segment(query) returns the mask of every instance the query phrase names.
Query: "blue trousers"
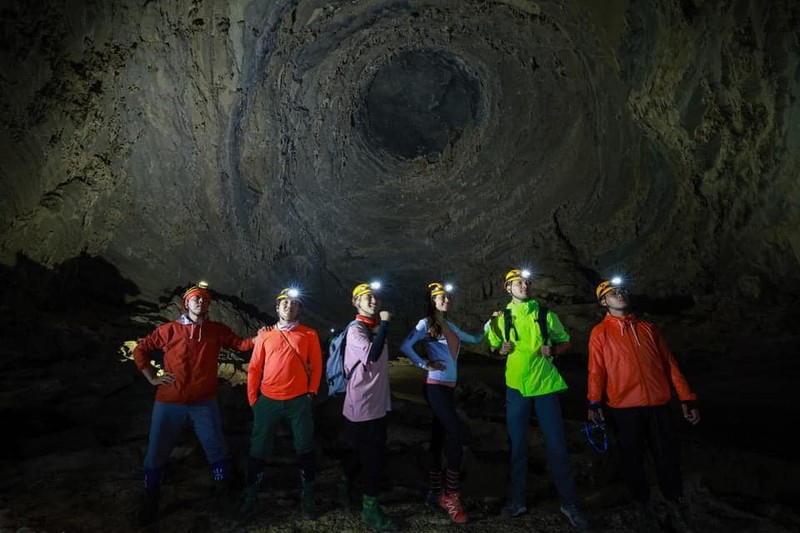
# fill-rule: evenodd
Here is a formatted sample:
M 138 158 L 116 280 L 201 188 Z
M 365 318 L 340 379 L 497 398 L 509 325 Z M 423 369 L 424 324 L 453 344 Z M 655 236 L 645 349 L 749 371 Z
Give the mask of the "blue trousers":
M 144 461 L 145 471 L 161 471 L 167 460 L 184 426 L 190 421 L 203 448 L 208 461 L 213 466 L 224 463 L 227 467 L 228 448 L 223 433 L 219 408 L 217 401 L 214 399 L 188 404 L 168 403 L 155 401 L 153 406 L 148 448 Z M 227 472 L 222 472 L 223 479 Z
M 528 430 L 532 407 L 535 410 L 545 443 L 549 469 L 553 477 L 562 505 L 566 506 L 577 503 L 578 499 L 572 474 L 570 460 L 567 450 L 560 405 L 557 393 L 524 398 L 518 390 L 506 387 L 506 405 L 507 425 L 510 441 L 511 453 L 510 476 L 510 499 L 521 506 L 526 504 L 528 464 Z

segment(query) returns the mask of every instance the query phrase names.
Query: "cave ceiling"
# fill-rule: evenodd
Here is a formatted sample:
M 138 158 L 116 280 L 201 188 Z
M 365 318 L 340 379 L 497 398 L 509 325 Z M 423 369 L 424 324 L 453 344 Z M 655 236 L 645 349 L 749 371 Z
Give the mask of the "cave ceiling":
M 22 2 L 3 2 L 0 92 L 0 180 L 0 260 L 10 265 L 21 255 L 49 267 L 82 254 L 103 257 L 136 284 L 143 298 L 154 298 L 192 281 L 207 278 L 215 289 L 267 309 L 280 287 L 296 283 L 306 292 L 309 312 L 315 321 L 347 315 L 349 290 L 360 281 L 381 277 L 397 310 L 415 306 L 427 281 L 445 278 L 457 283 L 470 307 L 483 312 L 495 304 L 501 274 L 518 264 L 533 268 L 541 289 L 560 302 L 589 302 L 596 280 L 621 271 L 654 297 L 726 295 L 745 303 L 768 293 L 788 298 L 800 292 L 799 78 L 798 9 L 796 2 L 611 1 L 364 1 Z

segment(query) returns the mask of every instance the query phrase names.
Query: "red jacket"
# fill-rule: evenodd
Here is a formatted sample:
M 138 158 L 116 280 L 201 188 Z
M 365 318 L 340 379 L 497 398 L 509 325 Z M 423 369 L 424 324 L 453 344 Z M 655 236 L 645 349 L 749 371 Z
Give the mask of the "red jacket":
M 276 327 L 267 331 L 259 332 L 247 371 L 247 389 L 250 406 L 254 405 L 260 393 L 265 397 L 276 400 L 288 400 L 308 393 L 317 394 L 322 374 L 322 357 L 319 339 L 315 330 L 303 325 L 299 325 L 289 330 L 280 330 Z
M 172 385 L 161 385 L 157 387 L 156 401 L 172 403 L 190 403 L 215 398 L 217 393 L 218 356 L 222 348 L 244 351 L 250 350 L 253 346 L 252 338 L 238 338 L 225 324 L 206 320 L 199 325 L 181 319 L 161 325 L 138 343 L 134 351 L 134 361 L 141 371 L 150 364 L 151 353 L 160 350 L 164 352 L 163 369 L 173 374 L 175 381 Z
M 674 389 L 682 401 L 696 400 L 697 396 L 691 390 L 667 344 L 654 325 L 631 315 L 621 318 L 606 314 L 605 318 L 592 329 L 589 342 L 588 383 L 587 397 L 590 402 L 601 402 L 605 393 L 607 405 L 614 408 L 664 405 L 669 401 Z

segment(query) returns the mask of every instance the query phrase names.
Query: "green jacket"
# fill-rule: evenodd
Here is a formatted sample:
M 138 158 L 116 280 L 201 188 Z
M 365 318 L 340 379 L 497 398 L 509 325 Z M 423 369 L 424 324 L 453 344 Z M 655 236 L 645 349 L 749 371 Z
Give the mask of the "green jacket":
M 536 300 L 532 299 L 521 303 L 510 302 L 506 308 L 511 310 L 512 326 L 509 336 L 514 348 L 507 356 L 505 375 L 506 386 L 520 391 L 523 397 L 537 396 L 567 390 L 567 385 L 557 369 L 548 357 L 541 355 L 542 337 L 537 320 L 540 307 Z M 551 310 L 547 316 L 548 331 L 551 344 L 569 343 L 570 338 L 556 313 Z M 505 316 L 501 315 L 492 319 L 487 336 L 488 343 L 494 349 L 499 348 L 505 340 Z

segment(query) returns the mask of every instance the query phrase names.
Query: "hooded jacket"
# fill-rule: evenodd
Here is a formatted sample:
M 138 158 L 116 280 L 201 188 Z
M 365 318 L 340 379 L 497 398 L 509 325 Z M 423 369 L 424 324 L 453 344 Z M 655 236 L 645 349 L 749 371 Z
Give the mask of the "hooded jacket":
M 157 387 L 155 401 L 171 403 L 189 403 L 216 398 L 217 393 L 218 357 L 222 348 L 247 351 L 253 348 L 252 338 L 239 338 L 225 324 L 207 320 L 197 324 L 182 315 L 180 319 L 161 325 L 139 342 L 134 350 L 134 361 L 139 370 L 145 369 L 149 364 L 153 353 L 160 350 L 164 352 L 163 369 L 173 374 L 175 382 L 169 385 L 161 385 Z
M 276 327 L 258 334 L 247 371 L 247 384 L 248 400 L 251 406 L 258 400 L 259 394 L 274 400 L 288 400 L 306 394 L 317 394 L 322 374 L 322 358 L 320 344 L 317 331 L 301 324 L 289 329 L 282 330 Z
M 523 302 L 512 301 L 506 306 L 511 312 L 511 341 L 514 347 L 507 357 L 506 362 L 505 379 L 507 387 L 517 390 L 525 397 L 538 396 L 567 390 L 567 385 L 558 370 L 549 358 L 541 354 L 543 340 L 538 321 L 540 306 L 536 300 L 531 299 Z M 551 310 L 546 316 L 549 337 L 555 345 L 570 342 L 570 337 L 557 314 Z M 500 347 L 505 339 L 505 314 L 492 318 L 487 334 L 488 345 L 494 349 Z
M 590 403 L 600 403 L 605 393 L 607 406 L 614 408 L 642 407 L 664 405 L 669 401 L 674 389 L 681 401 L 697 400 L 697 396 L 691 390 L 666 342 L 654 325 L 631 314 L 625 317 L 616 317 L 607 313 L 603 320 L 592 329 L 589 341 L 588 384 L 587 397 Z

